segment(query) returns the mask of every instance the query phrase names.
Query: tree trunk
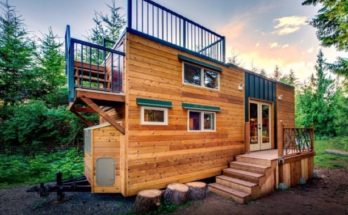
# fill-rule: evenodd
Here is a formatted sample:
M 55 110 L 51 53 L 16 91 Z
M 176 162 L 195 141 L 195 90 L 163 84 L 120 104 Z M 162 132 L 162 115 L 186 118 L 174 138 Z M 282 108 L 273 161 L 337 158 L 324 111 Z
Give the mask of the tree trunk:
M 136 198 L 134 206 L 135 208 L 135 212 L 138 214 L 142 214 L 147 213 L 151 211 L 155 210 L 160 206 L 161 198 L 162 191 L 154 189 L 152 190 L 146 190 L 139 192 Z
M 189 189 L 186 185 L 177 183 L 173 183 L 175 184 L 169 184 L 167 187 L 167 188 L 164 193 L 164 199 L 167 203 L 171 203 L 177 205 L 179 205 L 185 203 L 187 200 L 187 194 Z
M 191 200 L 201 200 L 205 198 L 206 197 L 206 193 L 207 187 L 206 183 L 202 182 L 191 182 L 186 184 L 189 188 L 188 195 L 188 199 Z

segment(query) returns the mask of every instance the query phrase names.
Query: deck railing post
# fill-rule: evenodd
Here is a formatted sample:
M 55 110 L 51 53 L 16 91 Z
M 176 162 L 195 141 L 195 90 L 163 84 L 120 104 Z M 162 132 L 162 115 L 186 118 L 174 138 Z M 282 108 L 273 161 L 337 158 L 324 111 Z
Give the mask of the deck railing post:
M 132 0 L 128 0 L 127 9 L 128 9 L 127 12 L 128 10 L 127 15 L 127 20 L 128 24 L 127 25 L 128 28 L 132 29 Z
M 222 52 L 222 56 L 223 54 L 222 59 L 225 64 L 226 60 L 226 39 L 224 35 L 223 40 L 223 45 L 222 50 L 223 48 Z
M 281 120 L 279 120 L 278 127 L 278 139 L 277 143 L 278 141 L 277 147 L 278 145 L 278 157 L 281 158 L 283 157 L 284 151 L 283 153 L 284 149 L 284 128 L 283 121 Z
M 312 128 L 314 127 L 310 128 L 310 137 L 311 151 L 314 151 L 314 128 Z
M 186 40 L 186 20 L 183 20 L 183 45 L 185 49 L 187 47 Z

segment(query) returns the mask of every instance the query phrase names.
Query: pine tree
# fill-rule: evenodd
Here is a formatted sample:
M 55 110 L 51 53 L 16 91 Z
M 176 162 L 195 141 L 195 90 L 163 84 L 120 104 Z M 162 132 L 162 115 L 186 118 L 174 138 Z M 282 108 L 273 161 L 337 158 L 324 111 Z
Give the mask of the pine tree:
M 89 36 L 89 40 L 97 44 L 103 45 L 104 43 L 104 38 L 108 41 L 116 42 L 119 38 L 122 29 L 126 23 L 125 19 L 123 17 L 120 13 L 121 7 L 118 7 L 115 0 L 112 0 L 111 5 L 107 4 L 107 6 L 109 10 L 109 14 L 105 14 L 101 12 L 95 12 L 95 15 L 93 19 L 95 26 L 91 29 L 91 33 Z M 110 44 L 108 44 L 108 47 L 110 47 Z
M 65 85 L 66 81 L 64 70 L 64 58 L 63 54 L 61 50 L 63 43 L 57 41 L 58 36 L 54 34 L 52 28 L 49 28 L 48 33 L 44 35 L 42 39 L 40 39 L 40 47 L 38 55 L 39 66 L 38 71 L 40 79 L 40 92 L 35 96 L 39 97 L 46 94 L 53 93 L 61 87 Z
M 263 69 L 260 70 L 260 75 L 267 77 L 265 76 L 267 76 L 265 70 Z
M 36 77 L 34 73 L 31 69 L 33 64 L 33 55 L 35 47 L 33 42 L 29 39 L 28 34 L 23 24 L 21 17 L 16 14 L 16 9 L 7 2 L 0 2 L 3 11 L 0 15 L 0 99 L 4 101 L 5 106 L 19 102 L 30 97 L 33 91 L 36 87 L 35 82 Z
M 297 101 L 296 107 L 297 115 L 297 119 L 299 124 L 305 127 L 315 126 L 316 132 L 319 136 L 332 136 L 336 134 L 334 123 L 335 115 L 335 107 L 333 86 L 333 82 L 327 75 L 325 71 L 325 60 L 322 51 L 320 51 L 317 57 L 317 62 L 315 67 L 316 71 L 316 76 L 312 75 L 310 80 L 310 84 L 304 87 L 298 96 Z
M 306 0 L 301 4 L 306 5 L 315 5 L 320 4 L 321 6 L 315 18 L 311 21 L 311 25 L 317 28 L 317 38 L 321 41 L 322 45 L 327 47 L 334 46 L 341 51 L 348 51 L 348 27 L 347 23 L 348 9 L 348 5 L 347 0 Z M 338 60 L 335 64 L 331 64 L 330 68 L 338 74 L 348 77 L 348 58 L 338 58 Z
M 276 65 L 273 75 L 273 78 L 278 81 L 279 81 L 281 77 L 281 73 L 278 65 Z

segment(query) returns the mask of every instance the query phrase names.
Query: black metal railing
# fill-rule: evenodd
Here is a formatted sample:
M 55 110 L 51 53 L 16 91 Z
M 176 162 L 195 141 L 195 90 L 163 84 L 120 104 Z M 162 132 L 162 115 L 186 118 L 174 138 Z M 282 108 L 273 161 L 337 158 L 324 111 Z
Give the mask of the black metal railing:
M 169 44 L 198 54 L 220 62 L 225 62 L 225 37 L 218 34 L 193 21 L 188 19 L 181 15 L 150 0 L 128 0 L 128 28 L 135 31 Z
M 102 46 L 73 38 L 70 35 L 70 27 L 67 26 L 65 38 L 66 64 L 66 71 L 68 78 L 69 101 L 73 101 L 75 97 L 75 88 L 81 88 L 102 91 L 119 93 L 123 93 L 123 67 L 125 54 L 122 52 Z

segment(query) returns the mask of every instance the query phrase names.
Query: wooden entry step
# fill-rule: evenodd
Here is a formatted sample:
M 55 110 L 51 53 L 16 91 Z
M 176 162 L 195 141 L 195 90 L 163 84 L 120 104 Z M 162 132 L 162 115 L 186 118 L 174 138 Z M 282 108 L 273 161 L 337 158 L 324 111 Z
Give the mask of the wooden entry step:
M 252 196 L 248 193 L 238 190 L 216 183 L 211 183 L 213 184 L 209 184 L 209 190 L 211 191 L 227 198 L 230 198 L 239 203 L 243 204 L 248 202 L 251 197 Z
M 276 169 L 277 164 L 277 160 L 273 160 L 265 159 L 262 157 L 255 157 L 247 155 L 243 155 L 237 156 L 237 161 L 230 162 L 230 167 L 223 170 L 223 175 L 217 176 L 215 183 L 209 185 L 209 190 L 219 195 L 230 198 L 239 203 L 246 203 L 251 200 L 258 198 L 267 194 L 274 190 Z

